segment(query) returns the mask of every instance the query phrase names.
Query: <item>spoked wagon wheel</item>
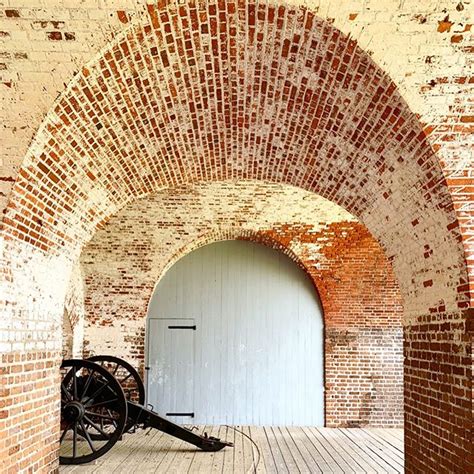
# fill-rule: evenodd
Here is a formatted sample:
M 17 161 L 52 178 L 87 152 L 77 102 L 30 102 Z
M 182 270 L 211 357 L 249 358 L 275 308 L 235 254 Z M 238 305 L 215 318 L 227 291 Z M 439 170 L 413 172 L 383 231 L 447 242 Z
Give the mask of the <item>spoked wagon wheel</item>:
M 60 448 L 60 464 L 80 464 L 93 461 L 110 450 L 121 436 L 127 420 L 127 402 L 121 386 L 108 370 L 91 361 L 71 359 L 63 361 L 61 368 L 62 375 L 61 390 L 61 425 Z
M 140 376 L 134 367 L 123 359 L 109 355 L 96 355 L 87 359 L 100 365 L 108 370 L 120 383 L 124 391 L 127 400 L 133 401 L 138 404 L 143 405 L 145 401 L 145 392 L 144 385 Z
M 120 384 L 124 392 L 126 399 L 141 405 L 145 405 L 145 390 L 143 382 L 135 368 L 127 362 L 117 357 L 106 355 L 98 355 L 88 358 L 88 360 L 100 365 L 109 371 Z M 129 418 L 123 431 L 125 433 L 130 431 L 136 423 L 136 420 Z

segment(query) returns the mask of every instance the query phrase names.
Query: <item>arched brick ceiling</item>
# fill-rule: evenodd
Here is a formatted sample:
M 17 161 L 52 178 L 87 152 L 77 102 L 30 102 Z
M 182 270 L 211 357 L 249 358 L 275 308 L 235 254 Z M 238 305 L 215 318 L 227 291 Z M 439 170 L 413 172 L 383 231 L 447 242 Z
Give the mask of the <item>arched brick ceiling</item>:
M 245 180 L 247 181 L 206 182 L 166 189 L 129 204 L 111 218 L 103 228 L 97 231 L 82 251 L 81 260 L 87 259 L 90 265 L 106 256 L 111 248 L 116 249 L 115 239 L 120 238 L 122 252 L 142 244 L 145 249 L 141 255 L 145 261 L 137 261 L 137 275 L 142 270 L 148 272 L 152 286 L 182 257 L 202 246 L 215 241 L 230 239 L 254 240 L 281 251 L 310 273 L 309 265 L 318 269 L 325 268 L 327 260 L 340 260 L 343 256 L 329 251 L 323 252 L 330 234 L 351 242 L 357 240 L 358 230 L 362 239 L 368 236 L 368 231 L 349 213 L 339 206 L 313 193 L 292 186 Z M 150 248 L 159 251 L 159 255 L 147 255 Z M 133 262 L 137 256 L 133 253 L 129 256 Z M 118 272 L 114 264 L 109 271 Z M 120 260 L 124 257 L 117 253 L 115 257 Z
M 111 299 L 104 304 L 104 296 L 88 298 L 88 304 L 99 309 L 95 316 L 109 318 L 114 314 L 132 320 L 138 317 L 141 321 L 145 316 L 152 289 L 168 270 L 182 257 L 202 246 L 216 241 L 237 239 L 255 241 L 279 250 L 293 260 L 309 274 L 319 293 L 325 309 L 335 304 L 332 291 L 335 285 L 334 267 L 338 267 L 352 250 L 361 251 L 358 259 L 353 264 L 360 276 L 366 271 L 361 256 L 365 250 L 374 253 L 366 260 L 370 267 L 374 301 L 377 278 L 382 274 L 385 283 L 393 278 L 391 268 L 380 246 L 361 223 L 341 207 L 315 194 L 292 186 L 251 181 L 221 182 L 200 183 L 165 189 L 157 193 L 132 202 L 111 218 L 103 228 L 99 230 L 84 248 L 80 260 L 85 282 L 97 278 L 96 286 Z M 129 313 L 133 301 L 140 301 L 135 317 Z M 398 292 L 386 307 L 399 307 Z M 126 287 L 123 293 L 117 285 L 122 277 Z M 348 293 L 358 286 L 355 279 L 347 288 Z M 367 319 L 376 316 L 367 313 Z
M 439 305 L 455 310 L 467 296 L 465 264 L 452 202 L 440 167 L 417 120 L 399 94 L 394 84 L 355 42 L 308 10 L 270 3 L 209 1 L 150 6 L 147 21 L 132 25 L 120 35 L 71 82 L 48 115 L 29 150 L 14 189 L 5 220 L 6 234 L 52 253 L 77 252 L 101 223 L 131 200 L 163 188 L 189 182 L 248 179 L 283 182 L 320 194 L 358 216 L 381 242 L 393 264 L 407 303 L 407 313 L 419 314 Z

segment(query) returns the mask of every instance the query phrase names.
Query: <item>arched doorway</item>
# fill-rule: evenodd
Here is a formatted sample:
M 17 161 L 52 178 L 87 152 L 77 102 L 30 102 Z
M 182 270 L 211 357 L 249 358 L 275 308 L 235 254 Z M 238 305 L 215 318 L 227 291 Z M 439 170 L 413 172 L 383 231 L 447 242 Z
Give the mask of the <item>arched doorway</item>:
M 182 258 L 165 274 L 156 287 L 149 305 L 147 335 L 148 378 L 147 382 L 148 402 L 177 421 L 202 424 L 305 425 L 324 425 L 323 326 L 322 308 L 313 284 L 305 272 L 284 254 L 259 244 L 242 241 L 223 241 L 201 247 Z
M 324 196 L 356 215 L 382 244 L 392 264 L 404 298 L 405 364 L 405 432 L 407 464 L 411 472 L 436 468 L 468 470 L 472 359 L 467 308 L 469 304 L 468 269 L 453 204 L 438 158 L 430 146 L 418 118 L 377 63 L 350 38 L 310 10 L 250 0 L 227 12 L 227 3 L 211 0 L 194 4 L 149 4 L 146 14 L 121 33 L 74 77 L 45 119 L 29 149 L 15 183 L 3 221 L 4 261 L 2 291 L 8 331 L 4 364 L 9 371 L 14 360 L 16 373 L 28 370 L 25 361 L 39 360 L 49 368 L 46 384 L 43 375 L 32 389 L 32 400 L 40 400 L 48 420 L 32 409 L 24 415 L 14 435 L 7 431 L 7 439 L 22 453 L 31 428 L 30 420 L 35 416 L 37 434 L 29 452 L 41 452 L 39 466 L 54 463 L 58 393 L 44 400 L 43 387 L 55 388 L 60 355 L 60 329 L 66 285 L 75 259 L 97 229 L 128 202 L 171 185 L 231 179 L 256 179 L 290 184 Z M 14 416 L 18 402 L 10 394 L 6 405 L 14 407 L 7 415 Z M 450 392 L 450 403 L 439 409 L 439 399 Z M 445 329 L 442 344 L 436 339 L 441 326 Z M 16 340 L 21 331 L 29 336 L 23 343 Z M 193 37 L 182 41 L 192 25 Z M 227 31 L 228 41 L 220 40 L 223 31 Z M 8 465 L 20 465 L 16 456 Z M 230 66 L 230 77 L 221 73 Z M 418 403 L 421 392 L 426 403 Z M 9 380 L 7 390 L 15 384 Z

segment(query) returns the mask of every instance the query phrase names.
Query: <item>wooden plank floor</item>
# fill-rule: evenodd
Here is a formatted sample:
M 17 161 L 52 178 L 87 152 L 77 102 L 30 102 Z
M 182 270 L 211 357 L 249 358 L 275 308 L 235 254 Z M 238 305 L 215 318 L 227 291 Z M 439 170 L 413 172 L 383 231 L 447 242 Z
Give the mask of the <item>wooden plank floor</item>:
M 79 466 L 61 466 L 60 473 L 122 473 L 126 474 L 141 473 L 284 473 L 403 473 L 403 429 L 342 429 L 303 427 L 224 427 L 199 427 L 199 431 L 233 442 L 235 446 L 216 453 L 208 453 L 202 452 L 187 444 L 155 430 L 143 431 L 127 435 L 104 456 L 90 464 Z

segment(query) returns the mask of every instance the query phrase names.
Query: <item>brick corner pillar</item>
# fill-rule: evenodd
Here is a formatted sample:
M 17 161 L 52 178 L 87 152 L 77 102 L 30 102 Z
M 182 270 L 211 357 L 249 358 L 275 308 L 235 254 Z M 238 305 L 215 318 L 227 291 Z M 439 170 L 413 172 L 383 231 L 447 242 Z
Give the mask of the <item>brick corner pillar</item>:
M 474 473 L 474 456 L 472 446 L 473 393 L 472 384 L 473 363 L 472 358 L 472 347 L 474 336 L 474 308 L 453 313 L 439 312 L 420 317 L 417 321 L 404 327 L 404 346 L 405 442 L 405 464 L 407 473 L 462 473 Z

